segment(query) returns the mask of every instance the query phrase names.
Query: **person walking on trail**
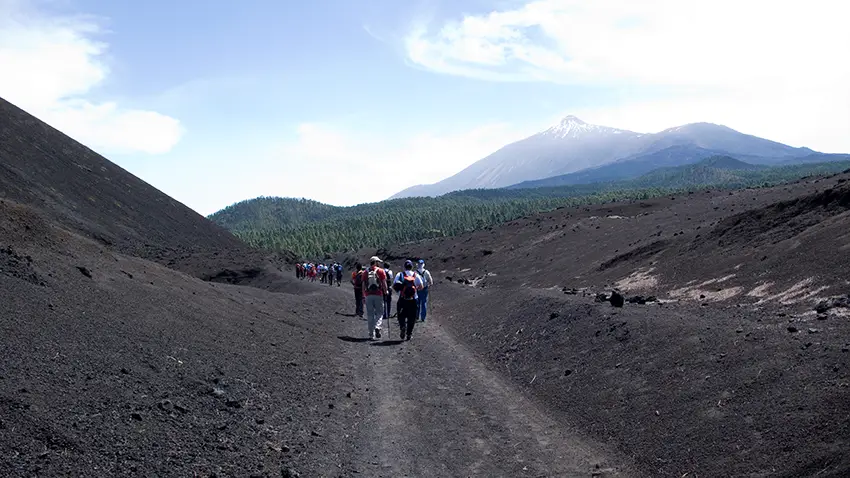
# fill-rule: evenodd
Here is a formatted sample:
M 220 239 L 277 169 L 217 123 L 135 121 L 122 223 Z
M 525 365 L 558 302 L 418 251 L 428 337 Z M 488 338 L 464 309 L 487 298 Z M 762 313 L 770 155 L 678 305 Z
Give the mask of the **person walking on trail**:
M 342 278 L 343 272 L 343 267 L 341 264 L 337 263 L 335 269 L 336 278 L 337 286 L 340 287 L 341 285 Z
M 327 282 L 329 286 L 333 286 L 334 282 L 335 269 L 336 265 L 335 263 L 328 266 L 327 278 L 328 276 Z
M 381 266 L 381 259 L 374 255 L 370 260 L 370 265 L 368 269 L 362 272 L 363 293 L 365 297 L 367 320 L 367 325 L 370 339 L 381 338 L 381 333 L 382 319 L 384 307 L 384 298 L 386 294 L 387 284 L 387 279 L 384 270 Z
M 393 289 L 392 286 L 394 278 L 393 272 L 390 267 L 390 265 L 385 263 L 384 268 L 385 275 L 387 279 L 387 289 L 386 294 L 384 297 L 385 301 L 384 306 L 383 320 L 389 320 L 392 314 L 391 312 L 392 298 Z
M 415 324 L 418 317 L 418 292 L 423 288 L 423 282 L 421 276 L 414 269 L 413 261 L 407 260 L 404 265 L 404 271 L 398 273 L 393 283 L 393 287 L 399 294 L 397 305 L 398 320 L 400 331 L 400 338 L 408 341 L 411 339 Z
M 423 288 L 418 293 L 419 319 L 421 322 L 425 322 L 427 314 L 427 306 L 429 295 L 430 286 L 433 286 L 433 279 L 430 272 L 425 267 L 425 261 L 421 259 L 418 262 L 418 267 L 417 271 L 423 282 Z
M 357 316 L 362 318 L 364 314 L 363 303 L 364 298 L 363 293 L 362 273 L 363 269 L 361 263 L 356 263 L 354 267 L 355 269 L 353 273 L 352 272 L 351 283 L 354 288 L 355 303 L 356 303 L 355 313 Z

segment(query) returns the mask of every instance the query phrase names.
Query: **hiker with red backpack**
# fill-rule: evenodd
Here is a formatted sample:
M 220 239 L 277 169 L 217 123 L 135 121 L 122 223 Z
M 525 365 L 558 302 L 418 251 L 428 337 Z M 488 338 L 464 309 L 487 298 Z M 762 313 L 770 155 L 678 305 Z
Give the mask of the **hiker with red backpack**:
M 397 312 L 401 339 L 409 341 L 411 338 L 415 324 L 418 319 L 419 312 L 418 305 L 418 291 L 423 288 L 423 282 L 421 276 L 414 269 L 413 261 L 407 260 L 404 264 L 404 270 L 397 275 L 393 283 L 393 289 L 397 291 L 399 295 L 397 302 Z
M 368 269 L 362 272 L 362 283 L 366 306 L 367 324 L 370 340 L 381 339 L 381 328 L 387 285 L 387 279 L 384 269 L 380 266 L 382 261 L 376 255 L 370 258 L 370 265 Z

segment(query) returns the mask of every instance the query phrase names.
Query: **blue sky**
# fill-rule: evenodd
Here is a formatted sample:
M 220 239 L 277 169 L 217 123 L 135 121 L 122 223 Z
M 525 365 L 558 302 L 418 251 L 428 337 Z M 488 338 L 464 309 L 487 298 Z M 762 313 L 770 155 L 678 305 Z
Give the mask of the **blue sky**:
M 0 76 L 0 94 L 89 146 L 202 214 L 257 195 L 307 197 L 338 205 L 380 200 L 410 185 L 440 181 L 500 147 L 542 129 L 568 113 L 599 124 L 649 132 L 693 121 L 711 121 L 778 141 L 828 152 L 850 152 L 850 63 L 845 58 L 850 35 L 841 21 L 847 9 L 840 0 L 812 0 L 803 4 L 762 1 L 596 0 L 417 0 L 216 1 L 0 0 L 0 68 L 20 73 Z

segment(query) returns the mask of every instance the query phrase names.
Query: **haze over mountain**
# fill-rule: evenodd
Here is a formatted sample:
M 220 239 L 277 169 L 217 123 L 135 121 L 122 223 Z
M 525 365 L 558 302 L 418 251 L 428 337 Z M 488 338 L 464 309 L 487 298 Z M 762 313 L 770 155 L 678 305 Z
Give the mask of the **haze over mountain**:
M 694 123 L 667 129 L 656 134 L 645 134 L 587 123 L 571 114 L 546 130 L 519 141 L 507 145 L 456 174 L 435 184 L 414 186 L 395 194 L 392 198 L 419 196 L 435 196 L 462 189 L 507 187 L 519 183 L 573 173 L 619 161 L 626 161 L 657 153 L 666 159 L 654 162 L 651 168 L 641 170 L 635 176 L 659 167 L 689 164 L 717 154 L 727 154 L 756 163 L 773 164 L 816 153 L 808 148 L 797 148 L 739 132 L 725 126 L 708 123 Z

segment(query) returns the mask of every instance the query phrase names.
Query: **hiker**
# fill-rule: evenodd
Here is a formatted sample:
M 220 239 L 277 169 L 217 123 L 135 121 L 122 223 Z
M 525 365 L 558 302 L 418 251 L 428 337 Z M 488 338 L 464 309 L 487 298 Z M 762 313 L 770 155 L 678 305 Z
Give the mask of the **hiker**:
M 321 275 L 321 280 L 320 278 L 321 283 L 325 283 L 327 280 L 327 267 L 323 264 L 319 264 L 318 269 L 319 267 L 319 272 Z
M 340 287 L 343 273 L 343 267 L 341 264 L 337 264 L 336 267 L 335 274 L 336 272 L 336 278 L 337 286 Z
M 329 266 L 328 267 L 327 277 L 328 276 L 327 282 L 329 286 L 333 286 L 334 282 L 334 277 L 335 273 L 336 263 L 333 264 Z
M 427 313 L 427 302 L 428 302 L 430 286 L 433 285 L 433 280 L 430 272 L 425 267 L 425 261 L 421 258 L 418 262 L 418 266 L 417 273 L 421 276 L 423 283 L 423 288 L 418 292 L 419 319 L 421 322 L 425 322 Z
M 300 263 L 297 263 L 295 266 L 296 278 L 299 279 L 301 278 L 301 267 L 302 267 Z
M 376 256 L 370 257 L 370 265 L 368 269 L 362 272 L 362 282 L 366 305 L 367 325 L 369 332 L 369 338 L 372 340 L 381 338 L 381 331 L 384 302 L 387 286 L 387 279 L 384 270 L 381 266 L 382 261 Z
M 400 331 L 400 338 L 409 341 L 411 338 L 418 314 L 418 291 L 422 289 L 423 285 L 421 276 L 414 269 L 413 261 L 407 260 L 404 264 L 404 270 L 397 275 L 393 283 L 393 288 L 400 294 L 397 303 L 397 312 Z
M 354 287 L 354 293 L 356 306 L 355 313 L 357 316 L 362 318 L 364 313 L 363 306 L 363 297 L 362 278 L 361 274 L 363 270 L 361 263 L 355 263 L 354 270 L 351 279 L 351 283 Z
M 384 312 L 383 316 L 384 320 L 389 320 L 392 314 L 391 313 L 392 296 L 393 290 L 392 286 L 394 278 L 394 275 L 389 264 L 384 263 L 384 270 L 387 280 L 387 289 L 386 294 L 384 297 L 385 301 L 384 308 Z

